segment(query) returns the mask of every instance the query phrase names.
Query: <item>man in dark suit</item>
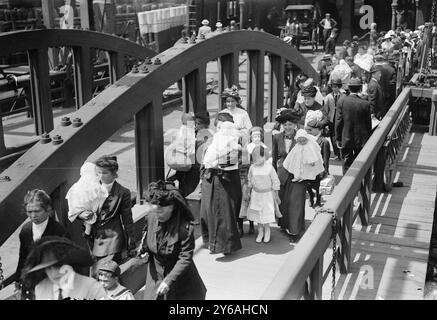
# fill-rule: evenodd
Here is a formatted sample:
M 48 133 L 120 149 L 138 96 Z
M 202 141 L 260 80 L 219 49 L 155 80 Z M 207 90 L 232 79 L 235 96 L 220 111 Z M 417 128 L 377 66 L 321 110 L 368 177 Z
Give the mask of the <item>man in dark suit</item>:
M 396 90 L 396 70 L 390 64 L 387 60 L 386 56 L 380 54 L 375 56 L 375 63 L 374 68 L 381 71 L 381 77 L 379 82 L 382 90 L 384 94 L 384 109 L 386 113 L 395 100 Z
M 21 277 L 22 271 L 24 267 L 26 259 L 34 245 L 35 241 L 45 236 L 54 236 L 69 237 L 66 229 L 53 218 L 51 216 L 53 213 L 52 201 L 49 195 L 43 190 L 34 189 L 27 193 L 24 200 L 25 211 L 30 220 L 24 224 L 19 234 L 20 244 L 18 264 L 15 275 L 15 281 L 16 293 L 18 294 L 22 286 Z M 21 296 L 23 298 L 31 298 L 30 294 L 33 288 L 22 287 Z
M 367 92 L 367 98 L 370 103 L 371 113 L 373 115 L 378 119 L 382 119 L 385 115 L 386 111 L 384 107 L 384 94 L 380 85 L 379 82 L 381 78 L 381 72 L 379 68 L 373 67 L 370 70 L 365 72 L 367 79 L 368 83 Z
M 343 174 L 345 173 L 352 163 L 367 141 L 371 134 L 371 119 L 370 102 L 358 97 L 362 87 L 360 79 L 352 78 L 349 85 L 350 95 L 343 97 L 339 102 L 337 106 L 335 127 L 336 135 L 336 141 L 337 145 L 341 151 L 343 159 Z

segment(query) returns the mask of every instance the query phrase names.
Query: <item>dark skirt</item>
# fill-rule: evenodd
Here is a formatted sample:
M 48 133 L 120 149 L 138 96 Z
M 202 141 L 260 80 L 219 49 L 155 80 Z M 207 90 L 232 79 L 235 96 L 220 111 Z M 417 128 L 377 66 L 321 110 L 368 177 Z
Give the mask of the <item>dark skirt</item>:
M 297 182 L 292 182 L 293 175 L 289 175 L 285 184 L 281 188 L 279 194 L 281 200 L 280 209 L 283 217 L 279 219 L 278 224 L 281 228 L 286 229 L 293 235 L 299 235 L 305 231 L 305 209 L 307 181 Z
M 208 244 L 209 250 L 213 253 L 230 253 L 242 248 L 240 237 L 237 226 L 237 220 L 241 206 L 242 194 L 239 172 L 238 170 L 228 171 L 223 175 L 211 174 L 207 172 L 202 179 L 202 188 L 201 192 L 202 196 L 200 211 L 202 236 L 204 244 Z

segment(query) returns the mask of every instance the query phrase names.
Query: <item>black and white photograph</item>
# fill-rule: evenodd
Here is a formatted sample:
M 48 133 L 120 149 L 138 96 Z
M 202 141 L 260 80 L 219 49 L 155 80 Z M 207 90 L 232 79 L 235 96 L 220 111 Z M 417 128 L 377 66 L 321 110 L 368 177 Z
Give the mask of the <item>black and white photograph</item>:
M 295 312 L 289 307 L 280 311 L 278 301 L 301 300 L 361 301 L 390 300 L 437 300 L 437 86 L 437 0 L 0 0 L 0 300 L 150 300 L 143 308 L 159 308 L 158 314 L 169 319 L 237 316 L 271 319 Z M 166 305 L 151 300 L 167 300 Z

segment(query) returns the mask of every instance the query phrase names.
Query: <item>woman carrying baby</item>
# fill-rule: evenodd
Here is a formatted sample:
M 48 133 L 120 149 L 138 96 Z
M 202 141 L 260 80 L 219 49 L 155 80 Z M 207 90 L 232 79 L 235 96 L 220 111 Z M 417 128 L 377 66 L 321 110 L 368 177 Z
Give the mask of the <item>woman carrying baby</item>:
M 220 253 L 229 254 L 237 250 L 241 249 L 240 235 L 237 227 L 237 219 L 240 209 L 242 197 L 242 192 L 239 173 L 238 159 L 241 147 L 238 142 L 239 138 L 238 131 L 234 125 L 232 116 L 228 113 L 220 112 L 217 116 L 217 131 L 214 135 L 211 143 L 205 153 L 201 175 L 202 179 L 201 190 L 202 195 L 200 213 L 203 242 L 207 245 L 211 253 Z
M 78 216 L 84 220 L 88 220 L 93 214 L 96 214 L 96 220 L 91 229 L 91 251 L 93 256 L 97 258 L 97 262 L 93 268 L 93 272 L 97 271 L 101 264 L 108 260 L 113 260 L 119 263 L 122 261 L 122 254 L 126 252 L 132 256 L 136 254 L 136 248 L 133 230 L 133 221 L 132 217 L 130 191 L 121 185 L 116 181 L 118 169 L 118 164 L 115 156 L 103 156 L 95 161 L 96 170 L 98 179 L 106 190 L 108 195 L 97 212 L 85 211 Z

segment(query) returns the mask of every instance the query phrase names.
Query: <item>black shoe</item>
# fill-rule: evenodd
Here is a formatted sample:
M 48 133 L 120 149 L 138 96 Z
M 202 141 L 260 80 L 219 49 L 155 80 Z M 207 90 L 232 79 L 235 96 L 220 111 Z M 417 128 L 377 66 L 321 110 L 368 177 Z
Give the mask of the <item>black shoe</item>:
M 254 225 L 252 222 L 249 227 L 249 231 L 248 234 L 254 234 L 255 230 L 254 232 Z
M 240 228 L 239 226 L 238 230 L 240 237 L 240 238 L 244 236 L 244 232 L 243 228 Z

